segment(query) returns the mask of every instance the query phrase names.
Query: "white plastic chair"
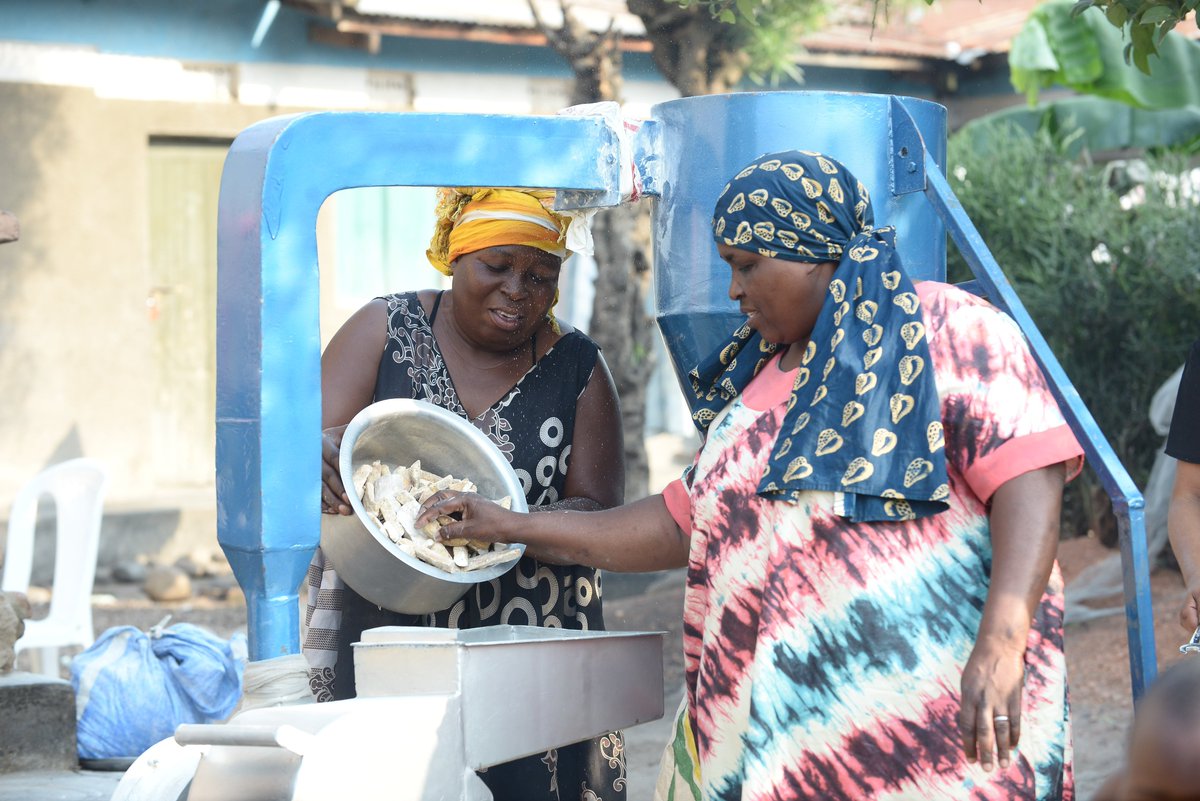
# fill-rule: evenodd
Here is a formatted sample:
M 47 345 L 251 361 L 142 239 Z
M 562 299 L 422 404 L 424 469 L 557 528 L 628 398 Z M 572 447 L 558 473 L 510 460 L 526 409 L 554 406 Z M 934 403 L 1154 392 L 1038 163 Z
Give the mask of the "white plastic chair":
M 50 608 L 46 618 L 25 621 L 25 633 L 15 644 L 16 652 L 37 648 L 37 666 L 44 675 L 59 676 L 58 648 L 68 646 L 88 647 L 94 640 L 91 598 L 97 561 L 104 495 L 108 484 L 108 476 L 102 464 L 94 459 L 78 458 L 55 465 L 39 473 L 22 488 L 14 501 L 9 521 L 0 590 L 28 592 L 34 556 L 34 540 L 39 499 L 45 495 L 53 498 L 56 514 L 55 563 Z

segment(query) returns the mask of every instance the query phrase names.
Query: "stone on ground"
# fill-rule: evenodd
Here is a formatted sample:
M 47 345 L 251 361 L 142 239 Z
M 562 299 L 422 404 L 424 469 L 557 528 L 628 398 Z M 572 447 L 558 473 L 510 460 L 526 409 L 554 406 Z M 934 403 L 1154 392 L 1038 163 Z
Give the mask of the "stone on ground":
M 149 569 L 142 588 L 152 600 L 159 602 L 182 601 L 191 597 L 192 593 L 191 581 L 184 571 L 174 566 L 157 566 Z

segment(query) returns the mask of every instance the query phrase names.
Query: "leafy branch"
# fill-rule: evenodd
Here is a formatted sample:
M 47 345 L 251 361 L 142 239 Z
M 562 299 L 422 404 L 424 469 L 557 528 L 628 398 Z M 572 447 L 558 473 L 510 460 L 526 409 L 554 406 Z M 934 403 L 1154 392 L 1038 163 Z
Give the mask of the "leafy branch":
M 1078 0 L 1073 7 L 1073 13 L 1077 16 L 1090 8 L 1097 8 L 1102 11 L 1110 24 L 1123 32 L 1127 40 L 1124 53 L 1126 63 L 1132 63 L 1145 74 L 1150 74 L 1149 56 L 1158 54 L 1158 49 L 1168 34 L 1190 14 L 1196 13 L 1200 0 Z
M 776 84 L 785 76 L 800 84 L 804 76 L 794 60 L 799 48 L 797 41 L 804 33 L 818 29 L 832 5 L 831 0 L 675 0 L 682 9 L 706 14 L 712 21 L 732 27 L 732 40 L 745 56 L 747 76 L 754 82 Z
M 1100 10 L 1082 9 L 1070 0 L 1052 0 L 1035 8 L 1013 42 L 1009 57 L 1011 77 L 1015 89 L 1026 93 L 1032 104 L 1042 88 L 1060 84 L 1079 92 L 1120 101 L 1139 108 L 1154 109 L 1200 107 L 1200 43 L 1168 30 L 1154 47 L 1156 77 L 1149 76 L 1149 61 L 1139 61 L 1138 39 L 1124 44 L 1122 32 Z M 1122 51 L 1127 58 L 1132 54 L 1137 70 L 1122 59 Z

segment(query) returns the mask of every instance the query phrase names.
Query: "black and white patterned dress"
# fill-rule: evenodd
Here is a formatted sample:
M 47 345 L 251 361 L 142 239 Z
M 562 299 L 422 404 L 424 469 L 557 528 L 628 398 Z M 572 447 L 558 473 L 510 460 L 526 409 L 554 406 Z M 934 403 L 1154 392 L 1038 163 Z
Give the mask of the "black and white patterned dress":
M 578 399 L 590 379 L 600 351 L 595 343 L 579 331 L 567 333 L 495 404 L 473 420 L 461 404 L 432 330 L 438 303 L 427 316 L 415 293 L 388 295 L 388 338 L 377 376 L 374 399 L 419 398 L 461 415 L 482 431 L 507 456 L 523 486 L 529 507 L 551 504 L 564 497 Z M 379 608 L 347 587 L 339 588 L 340 628 L 323 636 L 337 643 L 336 668 L 313 672 L 313 688 L 319 699 L 354 697 L 352 645 L 366 628 L 389 625 L 419 625 L 458 628 L 503 624 L 603 630 L 601 575 L 595 568 L 546 564 L 527 556 L 499 578 L 475 586 L 449 609 L 426 615 L 403 615 Z M 482 775 L 497 801 L 543 799 L 593 801 L 625 798 L 625 755 L 621 734 L 615 733 L 491 768 Z M 310 600 L 318 597 L 311 584 L 322 582 L 315 561 L 310 573 Z

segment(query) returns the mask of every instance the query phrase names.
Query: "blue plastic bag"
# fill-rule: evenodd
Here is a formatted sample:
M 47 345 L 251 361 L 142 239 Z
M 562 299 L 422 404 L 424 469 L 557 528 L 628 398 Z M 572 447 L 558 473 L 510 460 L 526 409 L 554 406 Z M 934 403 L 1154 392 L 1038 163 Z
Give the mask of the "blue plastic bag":
M 104 632 L 90 647 L 74 658 L 71 665 L 71 680 L 76 692 L 78 756 L 83 759 L 134 758 L 159 741 L 172 735 L 179 724 L 223 721 L 234 711 L 241 697 L 244 662 L 235 653 L 233 641 L 225 641 L 195 625 L 180 623 L 165 629 L 157 625 L 148 634 L 132 626 L 114 627 Z

